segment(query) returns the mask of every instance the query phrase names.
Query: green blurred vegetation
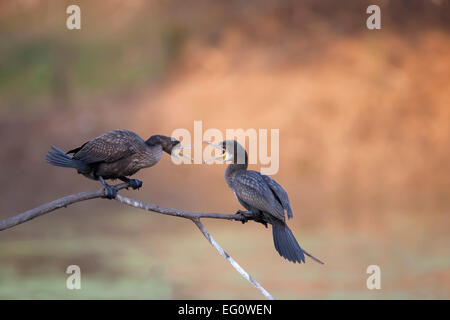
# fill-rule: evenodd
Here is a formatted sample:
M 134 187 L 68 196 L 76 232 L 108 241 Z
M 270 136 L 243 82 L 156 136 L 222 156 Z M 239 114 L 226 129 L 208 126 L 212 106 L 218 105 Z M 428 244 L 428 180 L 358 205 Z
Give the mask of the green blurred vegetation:
M 25 14 L 16 13 L 22 24 L 11 22 L 11 16 L 1 22 L 10 29 L 2 32 L 3 37 L 0 49 L 0 112 L 35 112 L 40 109 L 48 110 L 79 105 L 84 101 L 113 94 L 118 95 L 138 89 L 160 79 L 168 72 L 180 53 L 185 37 L 184 32 L 173 24 L 158 18 L 156 14 L 135 13 L 132 22 L 119 30 L 108 33 L 107 17 L 102 25 L 96 15 L 101 13 L 101 9 L 91 5 L 82 6 L 84 11 L 92 10 L 91 16 L 83 16 L 83 25 L 86 30 L 90 27 L 99 28 L 98 33 L 82 30 L 73 31 L 65 30 L 65 24 L 61 24 L 66 15 L 60 15 L 60 19 L 54 20 L 47 25 L 41 25 L 28 20 L 34 14 L 25 10 Z M 64 9 L 58 3 L 52 13 L 57 14 L 57 9 Z M 30 27 L 35 31 L 30 33 Z M 40 10 L 35 15 L 40 15 Z
M 214 249 L 195 228 L 191 222 L 132 209 L 107 211 L 97 210 L 90 223 L 86 223 L 90 213 L 81 213 L 80 208 L 72 208 L 69 219 L 62 216 L 67 213 L 60 212 L 17 227 L 13 231 L 3 235 L 0 244 L 0 299 L 247 299 L 260 299 L 260 294 L 239 275 Z M 404 230 L 391 227 L 383 227 L 375 233 L 363 227 L 348 233 L 332 225 L 325 225 L 313 232 L 297 232 L 302 245 L 326 260 L 324 267 L 311 262 L 304 265 L 292 264 L 280 259 L 272 246 L 271 231 L 255 224 L 245 225 L 227 223 L 225 229 L 223 222 L 205 221 L 206 226 L 216 240 L 245 268 L 278 299 L 438 299 L 446 297 L 449 289 L 444 286 L 450 263 L 450 257 L 442 255 L 442 237 L 449 239 L 444 229 L 434 226 L 433 236 L 424 228 L 417 243 L 417 234 L 406 234 L 405 229 L 422 230 L 416 224 L 403 225 Z M 377 263 L 382 269 L 382 290 L 366 290 L 366 266 Z M 66 290 L 66 268 L 73 264 L 81 266 L 81 290 Z M 57 226 L 40 233 L 48 224 Z
M 3 112 L 9 111 L 13 108 L 33 108 L 46 105 L 52 106 L 56 102 L 56 107 L 67 107 L 69 103 L 73 104 L 78 102 L 81 97 L 104 95 L 114 92 L 115 94 L 135 88 L 154 80 L 166 72 L 175 55 L 174 42 L 173 37 L 169 31 L 169 35 L 163 33 L 157 41 L 157 49 L 149 53 L 140 45 L 149 39 L 135 38 L 125 42 L 120 39 L 99 39 L 75 44 L 71 43 L 56 43 L 51 40 L 46 41 L 41 39 L 14 44 L 0 52 L 2 69 L 0 67 L 0 91 Z

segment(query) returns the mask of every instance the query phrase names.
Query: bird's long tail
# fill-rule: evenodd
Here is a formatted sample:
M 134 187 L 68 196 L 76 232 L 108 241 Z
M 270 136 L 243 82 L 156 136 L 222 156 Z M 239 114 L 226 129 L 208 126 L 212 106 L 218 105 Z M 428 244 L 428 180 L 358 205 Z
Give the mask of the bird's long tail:
M 46 159 L 49 164 L 56 166 L 69 168 L 73 168 L 77 169 L 81 173 L 89 171 L 89 167 L 82 161 L 73 159 L 71 155 L 65 153 L 65 152 L 54 146 L 50 146 L 53 151 L 49 151 L 46 155 Z
M 301 248 L 288 226 L 283 222 L 272 223 L 273 238 L 275 247 L 277 251 L 281 256 L 290 261 L 296 263 L 305 263 L 305 254 L 317 262 L 323 264 L 323 262 L 313 256 Z

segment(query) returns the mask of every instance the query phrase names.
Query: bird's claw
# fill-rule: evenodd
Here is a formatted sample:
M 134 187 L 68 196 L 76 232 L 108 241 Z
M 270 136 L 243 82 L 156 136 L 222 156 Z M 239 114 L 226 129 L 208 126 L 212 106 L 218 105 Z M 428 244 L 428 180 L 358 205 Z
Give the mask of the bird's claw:
M 248 222 L 249 218 L 248 214 L 249 214 L 248 212 L 240 210 L 237 210 L 236 213 L 237 216 L 238 214 L 241 218 L 242 225 L 243 224 L 244 224 Z
M 112 199 L 116 198 L 118 190 L 115 186 L 105 186 L 104 189 L 104 193 L 105 193 L 104 197 L 108 199 Z
M 263 225 L 267 228 L 268 228 L 268 223 L 260 217 L 259 217 L 255 219 L 254 220 L 254 221 Z
M 134 190 L 139 189 L 141 187 L 142 187 L 143 182 L 141 180 L 137 179 L 130 179 L 128 182 L 129 186 Z

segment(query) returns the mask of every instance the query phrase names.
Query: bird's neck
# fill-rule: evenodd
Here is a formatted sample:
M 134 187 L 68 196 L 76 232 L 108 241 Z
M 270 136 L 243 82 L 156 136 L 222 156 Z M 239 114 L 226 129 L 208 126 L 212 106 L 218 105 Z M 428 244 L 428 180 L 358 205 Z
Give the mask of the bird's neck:
M 242 164 L 238 164 L 234 163 L 230 164 L 227 166 L 225 175 L 228 176 L 238 171 L 242 170 L 246 171 L 248 167 L 248 163 L 246 160 L 246 162 Z
M 154 135 L 152 136 L 144 142 L 147 144 L 147 145 L 153 147 L 151 146 L 161 145 L 161 139 L 159 135 Z
M 229 164 L 226 169 L 225 172 L 225 180 L 227 184 L 230 188 L 233 188 L 233 182 L 235 175 L 239 173 L 240 172 L 245 172 L 247 169 L 248 164 L 246 163 L 244 164 Z
M 163 148 L 162 148 L 161 144 L 157 141 L 149 141 L 150 139 L 145 142 L 145 143 L 149 152 L 157 152 L 157 153 L 161 152 Z
M 248 166 L 248 155 L 246 151 L 244 151 L 242 155 L 238 156 L 236 156 L 236 152 L 232 163 L 227 166 L 226 172 L 229 174 L 231 174 L 237 171 L 242 170 L 247 170 Z

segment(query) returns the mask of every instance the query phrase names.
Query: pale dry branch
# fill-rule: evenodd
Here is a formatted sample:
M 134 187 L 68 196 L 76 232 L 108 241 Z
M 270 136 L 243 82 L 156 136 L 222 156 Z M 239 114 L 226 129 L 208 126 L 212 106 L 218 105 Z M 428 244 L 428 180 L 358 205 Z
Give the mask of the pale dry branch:
M 163 207 L 155 204 L 148 203 L 133 199 L 117 194 L 115 200 L 122 203 L 133 207 L 166 215 L 190 219 L 195 224 L 210 243 L 236 270 L 240 274 L 250 283 L 254 286 L 268 299 L 274 299 L 270 293 L 266 290 L 252 277 L 230 256 L 223 249 L 208 232 L 199 219 L 203 218 L 220 219 L 240 221 L 245 221 L 249 219 L 248 217 L 244 218 L 241 214 L 202 213 L 193 212 Z M 55 200 L 9 218 L 0 221 L 0 232 L 26 222 L 43 215 L 78 202 L 99 198 L 104 198 L 104 188 L 101 189 L 74 194 Z M 128 187 L 128 183 L 116 184 L 116 188 L 120 190 Z

